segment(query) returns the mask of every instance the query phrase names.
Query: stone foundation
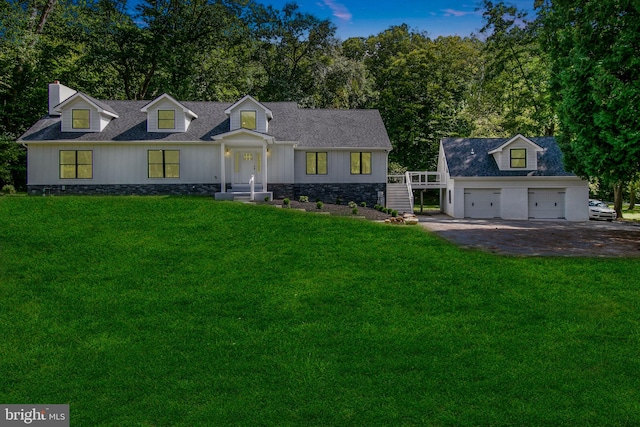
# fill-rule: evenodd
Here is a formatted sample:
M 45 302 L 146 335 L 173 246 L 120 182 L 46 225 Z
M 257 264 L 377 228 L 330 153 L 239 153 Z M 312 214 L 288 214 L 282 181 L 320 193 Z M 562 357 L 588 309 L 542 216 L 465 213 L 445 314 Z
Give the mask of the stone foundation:
M 59 196 L 64 195 L 190 195 L 213 196 L 216 192 L 220 191 L 220 184 L 116 184 L 112 185 L 27 185 L 28 194 L 37 196 L 46 195 L 46 196 L 53 195 Z
M 220 184 L 125 184 L 103 185 L 74 185 L 28 185 L 28 194 L 36 196 L 63 195 L 189 195 L 214 196 L 216 192 L 220 192 Z M 342 204 L 347 204 L 350 200 L 359 204 L 364 201 L 369 206 L 374 206 L 378 201 L 378 192 L 386 192 L 386 183 L 328 184 L 269 184 L 267 190 L 273 193 L 274 199 L 289 198 L 293 200 L 298 200 L 300 196 L 308 196 L 311 202 L 318 200 L 328 203 L 335 203 L 340 198 Z M 229 184 L 227 191 L 232 191 Z

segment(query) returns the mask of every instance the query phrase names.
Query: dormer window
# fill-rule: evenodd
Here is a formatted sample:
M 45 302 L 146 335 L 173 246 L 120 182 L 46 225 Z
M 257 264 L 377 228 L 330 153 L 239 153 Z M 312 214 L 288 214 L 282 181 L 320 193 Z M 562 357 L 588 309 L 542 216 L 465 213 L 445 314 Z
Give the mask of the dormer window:
M 518 148 L 519 149 L 510 149 L 510 168 L 527 168 L 526 159 L 526 149 L 522 149 Z
M 255 130 L 256 128 L 256 111 L 242 111 L 240 112 L 241 120 L 241 127 L 245 129 Z
M 158 129 L 175 129 L 175 110 L 158 110 Z
M 72 109 L 72 129 L 90 129 L 90 109 Z

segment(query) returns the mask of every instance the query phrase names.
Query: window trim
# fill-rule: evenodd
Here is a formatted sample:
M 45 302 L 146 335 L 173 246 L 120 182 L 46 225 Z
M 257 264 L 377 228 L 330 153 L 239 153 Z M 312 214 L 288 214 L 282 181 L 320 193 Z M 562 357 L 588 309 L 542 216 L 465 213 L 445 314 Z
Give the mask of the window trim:
M 176 128 L 176 110 L 166 109 L 158 109 L 157 112 L 157 128 L 163 130 L 175 130 Z M 173 114 L 173 118 L 171 119 L 167 119 L 165 118 L 161 119 L 160 116 L 161 113 L 166 113 L 168 112 L 172 112 Z M 164 122 L 172 122 L 173 126 L 171 127 L 165 127 L 160 124 Z
M 180 179 L 180 150 L 170 150 L 158 149 L 154 150 L 149 148 L 147 151 L 147 165 L 148 179 Z M 178 163 L 170 163 L 166 161 L 166 152 L 178 152 Z M 150 165 L 162 165 L 162 176 L 151 176 Z M 150 155 L 151 152 L 162 152 L 162 163 L 151 162 Z M 177 176 L 167 176 L 167 165 L 178 165 L 178 172 Z
M 350 175 L 372 175 L 372 157 L 373 159 L 372 152 L 350 152 Z M 368 154 L 369 156 L 368 168 L 368 172 L 363 172 L 363 154 Z M 354 172 L 353 155 L 359 155 L 359 172 Z
M 72 179 L 93 179 L 93 150 L 59 150 L 59 179 L 63 180 Z M 78 152 L 86 152 L 90 153 L 91 163 L 78 163 Z M 78 166 L 86 166 L 88 165 L 90 166 L 90 177 L 78 177 Z M 62 152 L 74 152 L 74 163 L 62 163 Z M 62 170 L 62 166 L 71 166 L 72 164 L 74 167 L 74 177 L 63 177 Z
M 75 129 L 82 130 L 90 130 L 91 128 L 91 109 L 87 108 L 78 108 L 76 109 L 72 109 L 71 112 L 71 128 L 75 130 Z M 83 119 L 76 119 L 75 116 L 76 112 L 88 112 L 87 125 L 86 127 L 82 127 L 76 126 L 76 120 L 85 120 Z M 71 151 L 73 150 L 68 150 Z
M 305 163 L 306 175 L 328 175 L 328 152 L 305 152 Z M 313 155 L 313 159 L 315 164 L 315 172 L 309 172 L 309 155 Z M 325 159 L 324 160 L 324 172 L 320 172 L 319 163 L 319 154 L 324 154 Z
M 240 113 L 240 128 L 244 129 L 253 130 L 257 130 L 257 111 L 255 110 L 241 110 Z M 253 113 L 253 117 L 254 125 L 253 127 L 245 127 L 243 124 L 243 113 Z
M 513 169 L 522 169 L 527 168 L 527 149 L 525 148 L 512 148 L 514 149 L 510 149 L 510 168 Z M 514 160 L 523 160 L 524 162 L 523 166 L 514 166 Z M 523 157 L 514 157 L 514 152 L 523 152 Z

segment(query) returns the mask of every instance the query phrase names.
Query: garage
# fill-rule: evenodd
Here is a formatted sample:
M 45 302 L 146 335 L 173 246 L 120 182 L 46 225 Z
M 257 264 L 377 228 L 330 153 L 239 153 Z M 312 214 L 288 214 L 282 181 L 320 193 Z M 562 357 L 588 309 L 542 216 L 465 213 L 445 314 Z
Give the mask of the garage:
M 464 194 L 464 216 L 467 218 L 498 218 L 501 216 L 500 207 L 500 203 L 501 191 L 498 189 L 465 189 Z
M 529 189 L 528 193 L 529 217 L 531 219 L 565 219 L 565 190 L 559 189 Z

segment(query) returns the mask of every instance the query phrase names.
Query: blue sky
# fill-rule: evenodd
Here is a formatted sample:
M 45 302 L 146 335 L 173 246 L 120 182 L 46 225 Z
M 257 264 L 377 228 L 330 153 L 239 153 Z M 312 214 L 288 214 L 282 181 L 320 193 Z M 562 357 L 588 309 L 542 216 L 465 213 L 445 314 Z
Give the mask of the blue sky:
M 394 25 L 405 23 L 413 29 L 427 32 L 430 37 L 454 35 L 467 36 L 473 33 L 478 33 L 482 25 L 482 13 L 476 10 L 481 2 L 474 0 L 295 0 L 303 12 L 310 13 L 322 19 L 330 18 L 337 27 L 337 35 L 340 39 L 345 40 L 350 37 L 365 37 L 376 34 Z M 523 10 L 532 10 L 533 0 L 506 0 L 505 3 L 514 5 Z M 289 0 L 262 0 L 261 3 L 280 8 Z

